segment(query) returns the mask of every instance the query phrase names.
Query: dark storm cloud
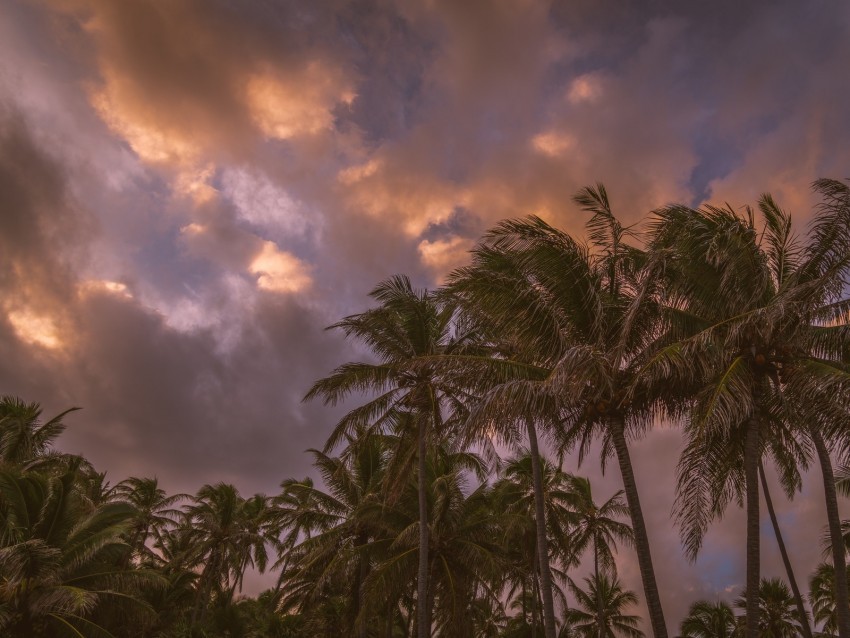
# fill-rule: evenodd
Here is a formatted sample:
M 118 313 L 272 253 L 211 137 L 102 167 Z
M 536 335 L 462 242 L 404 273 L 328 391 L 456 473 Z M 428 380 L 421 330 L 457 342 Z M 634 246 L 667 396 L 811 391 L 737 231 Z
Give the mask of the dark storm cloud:
M 49 340 L 69 338 L 70 325 L 64 321 L 64 309 L 73 300 L 74 266 L 82 258 L 77 249 L 61 250 L 64 246 L 75 247 L 77 242 L 87 241 L 95 221 L 76 207 L 66 191 L 63 168 L 36 147 L 22 118 L 12 110 L 0 110 L 0 210 L 2 214 L 2 231 L 0 235 L 0 287 L 5 320 L 27 341 Z M 35 318 L 44 318 L 40 325 L 34 322 Z
M 50 286 L 55 294 L 60 294 L 68 277 L 68 269 L 56 258 L 44 260 L 58 240 L 87 238 L 86 217 L 73 211 L 67 198 L 62 167 L 37 149 L 20 114 L 0 109 L 0 206 L 3 212 L 3 232 L 0 236 L 0 257 L 4 261 L 0 281 L 8 290 L 20 285 L 25 288 L 30 282 L 39 286 Z
M 290 301 L 269 298 L 264 302 L 240 343 L 227 353 L 218 353 L 212 334 L 184 334 L 166 327 L 155 314 L 141 310 L 133 302 L 108 295 L 93 295 L 81 309 L 81 324 L 88 330 L 83 336 L 85 358 L 77 361 L 74 402 L 90 407 L 74 419 L 75 426 L 68 434 L 66 444 L 87 455 L 99 466 L 135 475 L 159 475 L 172 489 L 195 490 L 201 482 L 233 481 L 243 490 L 272 491 L 283 478 L 307 474 L 309 462 L 303 452 L 327 435 L 326 424 L 300 409 L 300 401 L 312 380 L 330 365 L 329 339 L 313 314 Z
M 358 127 L 362 132 L 367 145 L 376 146 L 385 141 L 399 138 L 417 125 L 423 113 L 427 111 L 428 99 L 425 74 L 437 49 L 437 34 L 434 29 L 412 24 L 408 16 L 388 10 L 387 3 L 366 2 L 350 2 L 336 17 L 342 41 L 350 41 L 354 64 L 361 78 L 357 86 L 357 96 L 350 108 L 341 109 L 338 113 L 338 126 L 343 130 L 350 125 Z
M 57 249 L 64 237 L 84 237 L 87 218 L 72 212 L 68 206 L 62 169 L 36 148 L 21 117 L 12 111 L 2 109 L 0 113 L 0 225 L 0 308 L 3 312 L 0 327 L 1 369 L 3 393 L 18 392 L 32 396 L 42 392 L 57 393 L 59 382 L 51 373 L 51 357 L 40 348 L 31 346 L 40 339 L 54 340 L 69 332 L 69 324 L 48 319 L 64 317 L 64 310 L 71 301 L 73 276 Z M 33 317 L 48 318 L 42 325 L 33 324 Z

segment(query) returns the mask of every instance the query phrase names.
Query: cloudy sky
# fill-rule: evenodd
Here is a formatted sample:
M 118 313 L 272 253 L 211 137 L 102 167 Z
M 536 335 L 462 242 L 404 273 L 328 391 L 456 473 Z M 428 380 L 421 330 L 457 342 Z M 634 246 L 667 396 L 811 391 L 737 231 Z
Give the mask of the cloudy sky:
M 585 221 L 569 198 L 583 185 L 603 181 L 621 218 L 635 222 L 654 207 L 671 202 L 748 204 L 768 190 L 803 223 L 813 205 L 808 185 L 816 178 L 850 176 L 850 4 L 839 2 L 623 2 L 612 0 L 367 0 L 307 2 L 279 0 L 0 0 L 0 392 L 42 402 L 48 413 L 76 405 L 62 447 L 84 454 L 116 481 L 128 475 L 156 475 L 172 490 L 194 491 L 205 482 L 231 481 L 245 493 L 274 491 L 281 479 L 310 472 L 306 448 L 320 447 L 339 412 L 300 401 L 312 381 L 363 353 L 323 327 L 367 306 L 371 286 L 394 273 L 405 272 L 420 286 L 433 286 L 463 260 L 481 232 L 501 218 L 534 213 L 577 233 Z M 712 531 L 696 566 L 685 563 L 670 515 L 679 434 L 667 429 L 635 445 L 636 464 L 669 623 L 675 625 L 692 599 L 737 593 L 743 578 L 743 519 L 737 510 Z M 803 581 L 820 557 L 821 491 L 814 473 L 791 506 L 776 494 L 795 564 Z M 615 468 L 603 478 L 592 464 L 584 468 L 605 498 L 620 485 Z M 620 568 L 629 587 L 640 590 L 637 566 L 623 555 Z M 765 541 L 764 572 L 779 575 L 776 551 Z

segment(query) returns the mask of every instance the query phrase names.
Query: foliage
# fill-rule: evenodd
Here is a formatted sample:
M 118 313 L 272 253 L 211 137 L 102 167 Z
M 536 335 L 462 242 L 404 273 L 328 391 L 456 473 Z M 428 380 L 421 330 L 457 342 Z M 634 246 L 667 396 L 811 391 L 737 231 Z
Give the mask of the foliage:
M 691 606 L 687 615 L 680 625 L 681 638 L 733 638 L 736 631 L 736 619 L 732 609 L 727 603 L 720 601 L 713 603 L 705 601 L 697 601 Z

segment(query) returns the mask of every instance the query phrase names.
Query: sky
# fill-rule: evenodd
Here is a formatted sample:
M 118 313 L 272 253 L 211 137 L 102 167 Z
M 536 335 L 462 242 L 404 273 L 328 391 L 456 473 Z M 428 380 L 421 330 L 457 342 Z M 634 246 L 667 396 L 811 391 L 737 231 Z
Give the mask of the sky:
M 368 290 L 392 274 L 407 273 L 418 286 L 436 287 L 490 226 L 501 219 L 534 214 L 579 235 L 586 219 L 570 198 L 582 186 L 604 182 L 618 216 L 629 224 L 670 202 L 751 204 L 768 191 L 792 214 L 802 233 L 815 204 L 809 185 L 818 177 L 846 178 L 850 172 L 850 4 L 836 1 L 660 2 L 505 0 L 255 0 L 0 0 L 0 392 L 43 404 L 46 416 L 77 405 L 60 446 L 86 456 L 115 482 L 129 475 L 156 476 L 171 491 L 195 492 L 203 483 L 232 482 L 245 494 L 275 492 L 281 480 L 311 474 L 307 448 L 321 447 L 341 410 L 301 402 L 311 384 L 341 363 L 366 357 L 361 348 L 324 327 L 369 306 Z M 712 530 L 696 565 L 686 563 L 670 514 L 680 433 L 668 427 L 634 444 L 633 454 L 666 614 L 673 631 L 691 601 L 737 595 L 744 579 L 743 516 L 735 506 Z M 773 491 L 799 580 L 804 582 L 821 557 L 822 489 L 814 472 L 792 504 Z M 603 477 L 595 463 L 583 466 L 601 500 L 620 488 L 615 466 Z M 627 549 L 618 558 L 625 585 L 641 591 L 636 561 Z M 765 514 L 764 575 L 781 574 Z

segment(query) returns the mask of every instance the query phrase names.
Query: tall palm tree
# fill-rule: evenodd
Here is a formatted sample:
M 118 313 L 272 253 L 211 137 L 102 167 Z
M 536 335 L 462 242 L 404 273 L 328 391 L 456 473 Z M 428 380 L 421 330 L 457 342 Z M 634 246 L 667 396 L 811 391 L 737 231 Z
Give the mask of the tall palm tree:
M 365 343 L 379 361 L 350 363 L 339 367 L 329 376 L 316 382 L 304 399 L 321 397 L 326 404 L 335 405 L 352 393 L 377 393 L 377 397 L 352 410 L 341 419 L 327 442 L 326 451 L 333 449 L 344 436 L 358 428 L 388 429 L 392 423 L 409 422 L 414 430 L 408 434 L 416 439 L 419 515 L 419 565 L 417 579 L 417 635 L 421 638 L 431 635 L 431 623 L 428 612 L 429 532 L 428 528 L 427 489 L 425 482 L 428 440 L 444 430 L 444 421 L 463 408 L 465 393 L 440 381 L 431 358 L 453 351 L 463 342 L 452 333 L 453 307 L 438 300 L 428 290 L 415 290 L 406 276 L 396 276 L 379 284 L 369 295 L 380 305 L 362 313 L 348 317 L 330 327 L 342 329 L 345 335 Z M 417 361 L 425 361 L 425 365 L 413 366 Z
M 241 516 L 243 523 L 243 533 L 245 537 L 248 551 L 244 551 L 241 557 L 237 557 L 235 566 L 234 575 L 228 595 L 228 600 L 232 600 L 237 591 L 241 594 L 243 586 L 245 574 L 249 567 L 257 567 L 261 572 L 265 570 L 269 560 L 268 547 L 278 548 L 279 529 L 276 523 L 274 513 L 270 506 L 270 498 L 264 494 L 258 493 L 246 498 L 242 506 Z
M 585 578 L 586 589 L 582 589 L 570 582 L 576 601 L 576 607 L 570 609 L 566 615 L 566 624 L 571 627 L 573 633 L 584 638 L 643 638 L 644 634 L 638 629 L 639 616 L 624 614 L 625 608 L 637 604 L 637 598 L 633 591 L 624 590 L 616 576 L 601 575 Z
M 759 587 L 757 596 L 748 596 L 747 589 L 743 591 L 741 597 L 734 602 L 737 608 L 744 610 L 748 610 L 749 601 L 755 598 L 760 611 L 759 618 L 759 635 L 765 638 L 794 638 L 801 633 L 800 620 L 793 598 L 786 584 L 778 579 L 762 579 Z
M 469 452 L 455 452 L 437 446 L 429 459 L 428 468 L 432 539 L 430 575 L 433 587 L 435 626 L 441 637 L 458 638 L 477 634 L 476 619 L 467 612 L 471 607 L 482 604 L 497 608 L 502 607 L 498 597 L 503 571 L 503 547 L 500 543 L 498 519 L 495 515 L 491 487 L 483 480 L 486 474 L 486 466 L 481 458 Z M 403 552 L 405 531 L 396 537 L 395 546 Z M 481 483 L 469 485 L 474 477 Z
M 831 534 L 838 539 L 840 530 L 828 444 L 842 433 L 840 425 L 847 417 L 848 372 L 840 362 L 847 350 L 848 300 L 843 298 L 843 284 L 850 271 L 850 189 L 838 182 L 820 179 L 814 186 L 824 200 L 811 225 L 808 244 L 801 244 L 792 233 L 791 219 L 767 194 L 758 202 L 763 222 L 758 228 L 754 213 L 748 208 L 743 216 L 730 208 L 669 206 L 658 211 L 651 241 L 653 257 L 650 280 L 662 291 L 666 319 L 682 338 L 656 355 L 641 373 L 652 382 L 663 378 L 673 385 L 695 383 L 700 387 L 689 415 L 693 439 L 736 436 L 744 458 L 742 471 L 747 507 L 747 589 L 757 591 L 759 579 L 758 465 L 765 448 L 765 433 L 781 421 L 796 428 L 796 435 L 808 439 L 816 449 L 823 473 Z M 705 524 L 711 519 L 706 479 L 695 479 L 694 492 L 686 499 L 693 505 L 685 535 L 690 554 L 698 550 Z M 847 601 L 843 552 L 836 551 L 836 590 L 840 600 Z M 757 638 L 759 609 L 754 599 L 747 611 L 747 638 Z M 850 607 L 844 604 L 838 624 L 841 638 L 850 638 Z
M 441 370 L 450 380 L 459 371 L 466 384 L 472 380 L 471 393 L 482 398 L 475 403 L 470 415 L 463 424 L 465 442 L 486 447 L 492 443 L 491 436 L 516 447 L 521 439 L 520 432 L 524 431 L 529 444 L 525 459 L 532 488 L 530 493 L 533 515 L 523 520 L 533 522 L 535 535 L 533 544 L 535 568 L 532 573 L 539 573 L 539 586 L 545 635 L 554 637 L 556 630 L 554 599 L 559 592 L 554 581 L 548 533 L 554 528 L 548 521 L 546 497 L 546 465 L 539 448 L 538 425 L 546 424 L 546 419 L 529 408 L 529 400 L 534 401 L 541 413 L 548 410 L 547 417 L 552 418 L 553 403 L 540 394 L 539 387 L 546 375 L 542 368 L 518 361 L 502 359 L 505 346 L 491 336 L 485 338 L 486 328 L 476 334 L 478 352 L 442 357 Z M 565 526 L 552 538 L 556 541 L 567 531 Z
M 507 356 L 515 362 L 514 376 L 491 393 L 489 405 L 505 405 L 544 423 L 565 450 L 577 446 L 582 460 L 597 437 L 601 437 L 603 462 L 612 455 L 618 460 L 635 537 L 635 545 L 653 632 L 657 638 L 666 638 L 666 629 L 627 439 L 640 435 L 652 423 L 653 401 L 660 389 L 644 383 L 639 392 L 632 391 L 640 358 L 652 344 L 656 321 L 654 306 L 634 297 L 644 253 L 627 242 L 632 233 L 614 218 L 604 186 L 582 189 L 574 200 L 591 216 L 587 225 L 590 245 L 583 244 L 537 217 L 502 222 L 486 234 L 483 241 L 473 252 L 473 265 L 457 270 L 449 279 L 449 292 L 474 316 L 506 344 Z M 498 423 L 499 411 L 483 411 L 482 424 Z
M 687 615 L 682 622 L 680 629 L 681 634 L 679 638 L 734 638 L 736 630 L 736 619 L 732 609 L 726 602 L 720 601 L 713 603 L 706 601 L 698 601 L 691 606 Z

